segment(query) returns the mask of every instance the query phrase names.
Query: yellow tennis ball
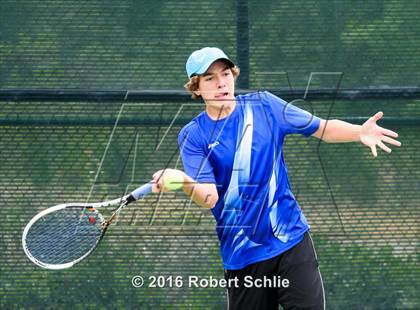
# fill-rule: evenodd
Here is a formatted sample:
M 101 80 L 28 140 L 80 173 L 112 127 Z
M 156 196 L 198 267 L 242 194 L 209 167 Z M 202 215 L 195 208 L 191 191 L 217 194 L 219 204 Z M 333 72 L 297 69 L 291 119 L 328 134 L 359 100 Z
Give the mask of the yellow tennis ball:
M 163 183 L 166 188 L 173 191 L 177 190 L 183 187 L 184 177 L 183 172 L 177 170 L 172 169 L 170 170 L 165 171 Z

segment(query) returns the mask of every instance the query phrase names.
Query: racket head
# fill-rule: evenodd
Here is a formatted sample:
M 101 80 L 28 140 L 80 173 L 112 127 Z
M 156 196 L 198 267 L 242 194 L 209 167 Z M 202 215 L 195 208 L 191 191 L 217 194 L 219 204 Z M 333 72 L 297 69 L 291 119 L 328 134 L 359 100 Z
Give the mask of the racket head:
M 25 253 L 32 262 L 43 268 L 55 270 L 68 268 L 79 262 L 91 254 L 96 248 L 101 240 L 106 230 L 106 226 L 102 225 L 105 221 L 102 215 L 90 204 L 62 204 L 47 209 L 39 213 L 32 218 L 26 226 L 22 235 L 22 245 Z

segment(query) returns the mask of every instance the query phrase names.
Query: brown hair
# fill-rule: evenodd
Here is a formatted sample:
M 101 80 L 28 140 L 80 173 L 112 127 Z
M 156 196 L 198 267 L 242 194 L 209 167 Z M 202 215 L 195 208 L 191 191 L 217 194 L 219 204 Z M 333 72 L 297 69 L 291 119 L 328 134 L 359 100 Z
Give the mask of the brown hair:
M 194 99 L 200 99 L 201 97 L 201 95 L 196 95 L 194 91 L 195 91 L 198 89 L 199 81 L 200 76 L 196 76 L 198 75 L 191 77 L 189 81 L 184 85 L 184 88 L 188 91 L 192 93 L 191 98 Z M 235 65 L 235 66 L 230 68 L 234 78 L 236 80 L 240 73 L 240 69 Z

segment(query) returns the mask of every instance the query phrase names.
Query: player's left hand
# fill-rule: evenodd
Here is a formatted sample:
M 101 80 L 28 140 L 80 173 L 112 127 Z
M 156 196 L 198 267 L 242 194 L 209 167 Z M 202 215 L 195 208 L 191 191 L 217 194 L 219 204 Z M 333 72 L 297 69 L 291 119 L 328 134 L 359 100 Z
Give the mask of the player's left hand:
M 383 112 L 378 112 L 364 123 L 361 128 L 360 136 L 360 140 L 362 143 L 370 148 L 374 157 L 377 157 L 377 153 L 376 146 L 378 146 L 383 150 L 388 153 L 392 151 L 389 147 L 384 144 L 384 142 L 400 147 L 402 143 L 392 138 L 397 138 L 398 134 L 395 132 L 381 127 L 376 124 L 377 121 L 383 117 Z

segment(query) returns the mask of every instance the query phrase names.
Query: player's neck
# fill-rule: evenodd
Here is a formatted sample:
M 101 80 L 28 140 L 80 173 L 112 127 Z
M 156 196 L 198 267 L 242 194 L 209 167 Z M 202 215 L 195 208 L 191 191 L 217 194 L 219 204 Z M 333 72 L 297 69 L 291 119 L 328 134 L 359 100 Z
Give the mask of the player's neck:
M 206 112 L 209 117 L 213 120 L 220 120 L 225 118 L 229 116 L 234 110 L 236 106 L 236 100 L 232 99 L 234 100 L 225 101 L 222 103 L 212 104 L 206 103 Z

